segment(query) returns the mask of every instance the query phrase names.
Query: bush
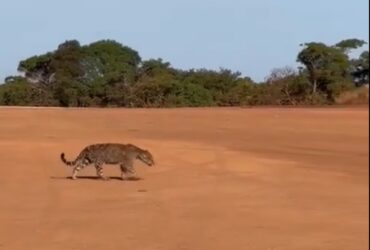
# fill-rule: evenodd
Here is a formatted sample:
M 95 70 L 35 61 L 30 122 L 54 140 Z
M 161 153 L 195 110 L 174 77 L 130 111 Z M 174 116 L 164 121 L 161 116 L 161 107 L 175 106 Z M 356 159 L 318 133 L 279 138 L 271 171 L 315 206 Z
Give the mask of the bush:
M 336 98 L 342 93 L 347 92 L 349 92 L 355 89 L 355 84 L 349 81 L 338 81 L 328 85 L 327 90 L 328 98 L 330 102 L 334 103 Z
M 369 104 L 369 90 L 368 85 L 361 86 L 363 87 L 341 93 L 337 98 L 336 96 L 335 103 L 338 104 L 346 105 L 351 104 Z
M 94 106 L 107 107 L 111 106 L 120 107 L 175 107 L 224 106 L 259 105 L 319 105 L 346 102 L 363 102 L 369 99 L 367 92 L 356 92 L 351 77 L 363 82 L 368 80 L 368 51 L 361 54 L 360 58 L 353 60 L 349 60 L 348 50 L 363 45 L 363 41 L 351 39 L 337 43 L 341 46 L 353 46 L 340 49 L 338 45 L 328 46 L 322 43 L 306 43 L 296 59 L 304 66 L 298 69 L 287 67 L 273 69 L 265 82 L 257 84 L 247 77 L 243 77 L 241 73 L 221 68 L 217 70 L 200 69 L 180 70 L 172 67 L 170 63 L 159 58 L 142 61 L 138 52 L 113 40 L 102 40 L 86 45 L 82 45 L 76 40 L 66 41 L 58 46 L 56 50 L 38 56 L 34 56 L 21 61 L 18 66 L 18 70 L 26 76 L 10 76 L 5 79 L 6 84 L 0 86 L 0 104 L 6 105 L 61 106 L 74 106 L 85 107 Z M 350 72 L 356 69 L 357 73 L 351 76 Z
M 23 82 L 16 82 L 14 83 L 8 83 L 1 86 L 0 95 L 0 100 L 1 104 L 6 105 L 19 105 L 24 106 L 29 104 L 29 94 L 31 90 L 30 86 L 27 83 Z
M 187 106 L 191 107 L 208 106 L 213 106 L 214 104 L 212 96 L 210 92 L 202 86 L 190 83 L 176 83 L 172 85 L 168 95 L 165 98 L 165 106 L 173 106 L 182 107 Z
M 328 98 L 326 93 L 320 92 L 316 92 L 315 94 L 311 94 L 306 96 L 304 104 L 309 105 L 324 105 L 331 104 L 331 103 Z

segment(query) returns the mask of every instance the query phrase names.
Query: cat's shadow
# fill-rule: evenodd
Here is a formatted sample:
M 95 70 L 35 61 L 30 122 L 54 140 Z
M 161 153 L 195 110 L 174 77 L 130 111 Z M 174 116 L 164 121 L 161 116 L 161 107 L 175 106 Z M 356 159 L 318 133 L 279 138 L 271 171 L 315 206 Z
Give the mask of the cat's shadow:
M 78 175 L 77 180 L 80 179 L 88 180 L 105 181 L 116 180 L 123 181 L 139 181 L 143 179 L 139 177 L 127 177 L 123 180 L 121 179 L 123 178 L 115 176 L 109 177 L 109 179 L 108 180 L 104 180 L 96 176 L 79 176 Z M 49 178 L 57 180 L 71 180 L 73 179 L 69 176 L 65 177 L 66 176 L 52 176 Z

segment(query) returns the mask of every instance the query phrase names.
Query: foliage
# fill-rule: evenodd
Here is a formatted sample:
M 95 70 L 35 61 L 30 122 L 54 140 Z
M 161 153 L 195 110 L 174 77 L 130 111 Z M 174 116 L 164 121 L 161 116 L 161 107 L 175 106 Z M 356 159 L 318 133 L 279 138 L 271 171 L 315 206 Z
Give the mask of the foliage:
M 297 61 L 303 64 L 306 68 L 308 75 L 309 80 L 312 86 L 312 94 L 315 94 L 317 90 L 322 91 L 326 91 L 329 84 L 338 80 L 346 77 L 347 72 L 346 72 L 349 66 L 349 61 L 347 55 L 339 49 L 335 47 L 328 46 L 322 43 L 311 42 L 303 45 L 304 47 L 299 53 L 297 57 Z
M 302 44 L 303 48 L 299 53 L 296 60 L 305 66 L 303 74 L 307 73 L 312 89 L 312 96 L 320 96 L 325 95 L 329 102 L 334 102 L 334 100 L 341 92 L 349 90 L 353 87 L 351 76 L 356 75 L 362 80 L 366 81 L 366 71 L 368 77 L 368 58 L 366 63 L 366 51 L 361 54 L 359 59 L 351 61 L 348 54 L 353 49 L 357 49 L 363 46 L 367 42 L 357 39 L 346 39 L 332 46 L 314 42 Z M 361 71 L 365 68 L 358 68 L 359 65 L 363 65 L 367 70 Z
M 263 105 L 291 105 L 324 104 L 334 103 L 341 94 L 351 92 L 356 85 L 368 83 L 369 61 L 369 51 L 362 52 L 358 58 L 350 58 L 350 50 L 361 48 L 366 43 L 358 39 L 347 39 L 332 45 L 316 42 L 305 43 L 297 56 L 297 61 L 303 65 L 299 70 L 289 67 L 277 68 L 272 70 L 266 81 L 258 84 L 237 72 L 222 68 L 218 70 L 200 69 L 180 70 L 175 68 L 169 63 L 160 58 L 156 59 L 142 60 L 138 52 L 113 40 L 101 40 L 82 46 L 77 40 L 68 40 L 62 43 L 54 50 L 41 55 L 36 55 L 19 62 L 18 70 L 24 76 L 10 76 L 5 79 L 5 83 L 0 86 L 0 105 L 59 106 L 70 107 L 74 106 L 83 107 L 185 107 Z
M 349 91 L 345 91 L 341 93 L 337 98 L 336 96 L 335 103 L 338 104 L 348 105 L 351 104 L 369 104 L 369 91 L 368 86 L 362 86 L 360 87 Z
M 359 48 L 366 44 L 366 42 L 362 40 L 356 39 L 345 39 L 347 40 L 343 40 L 336 44 L 335 47 L 340 48 L 344 53 L 348 53 L 350 50 Z
M 351 74 L 354 78 L 355 84 L 358 86 L 365 84 L 369 82 L 369 51 L 363 51 L 358 58 L 354 59 L 351 60 Z

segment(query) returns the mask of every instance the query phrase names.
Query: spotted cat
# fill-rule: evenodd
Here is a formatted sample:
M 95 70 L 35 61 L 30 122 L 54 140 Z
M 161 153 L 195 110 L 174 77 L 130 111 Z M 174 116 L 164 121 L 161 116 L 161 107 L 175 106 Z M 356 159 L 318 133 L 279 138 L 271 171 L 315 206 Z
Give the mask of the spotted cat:
M 77 179 L 77 175 L 79 171 L 90 164 L 94 164 L 96 170 L 97 176 L 104 180 L 110 179 L 103 175 L 103 164 L 119 164 L 121 171 L 121 178 L 124 179 L 125 175 L 129 174 L 133 175 L 134 173 L 133 161 L 137 158 L 149 166 L 153 166 L 155 163 L 152 154 L 147 150 L 142 149 L 132 144 L 106 143 L 101 143 L 99 144 L 94 144 L 86 146 L 80 153 L 74 161 L 70 161 L 66 160 L 64 152 L 60 154 L 61 159 L 66 165 L 70 166 L 74 166 L 72 177 L 73 180 Z

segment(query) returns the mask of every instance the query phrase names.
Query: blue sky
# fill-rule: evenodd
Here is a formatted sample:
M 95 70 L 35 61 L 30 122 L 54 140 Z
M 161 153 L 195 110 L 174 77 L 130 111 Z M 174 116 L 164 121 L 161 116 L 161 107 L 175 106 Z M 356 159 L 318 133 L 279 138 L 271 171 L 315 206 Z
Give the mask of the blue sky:
M 6 76 L 15 73 L 19 61 L 33 55 L 41 54 L 54 49 L 62 42 L 68 39 L 76 39 L 85 44 L 101 39 L 113 39 L 138 51 L 143 59 L 156 58 L 160 57 L 169 62 L 175 67 L 185 69 L 202 67 L 212 69 L 223 67 L 239 71 L 257 81 L 263 80 L 273 67 L 294 66 L 300 42 L 319 41 L 332 44 L 346 38 L 359 38 L 367 41 L 369 36 L 369 0 L 309 0 L 210 0 L 139 0 L 134 1 L 118 0 L 65 0 L 61 1 L 41 0 L 1 0 L 0 31 L 0 81 Z

